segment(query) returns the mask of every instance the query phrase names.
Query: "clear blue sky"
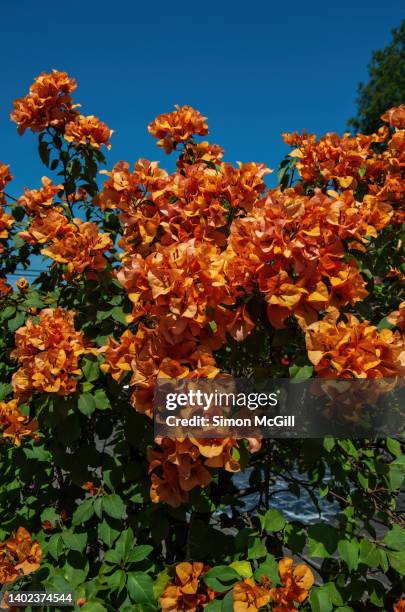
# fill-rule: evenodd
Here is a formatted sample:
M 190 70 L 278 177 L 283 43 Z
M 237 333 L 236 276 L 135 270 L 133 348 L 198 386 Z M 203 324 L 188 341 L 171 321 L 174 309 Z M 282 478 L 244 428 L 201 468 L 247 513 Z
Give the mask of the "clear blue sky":
M 318 1 L 258 2 L 158 2 L 73 0 L 58 3 L 53 0 L 2 0 L 0 45 L 2 78 L 0 109 L 0 160 L 10 163 L 15 179 L 9 191 L 18 196 L 24 186 L 37 187 L 45 170 L 35 156 L 36 138 L 28 134 L 20 138 L 8 117 L 13 98 L 25 95 L 34 75 L 54 68 L 67 71 L 79 81 L 75 97 L 84 114 L 95 114 L 115 130 L 109 165 L 121 159 L 133 162 L 139 157 L 164 160 L 165 154 L 157 149 L 145 127 L 159 113 L 172 110 L 174 104 L 192 104 L 209 118 L 209 139 L 225 147 L 227 160 L 262 161 L 274 169 L 286 150 L 279 133 L 303 128 L 320 134 L 326 131 L 343 132 L 348 118 L 354 113 L 357 82 L 367 76 L 366 68 L 373 50 L 386 45 L 390 39 L 390 30 L 399 24 L 405 9 L 403 0 L 341 0 L 335 4 Z

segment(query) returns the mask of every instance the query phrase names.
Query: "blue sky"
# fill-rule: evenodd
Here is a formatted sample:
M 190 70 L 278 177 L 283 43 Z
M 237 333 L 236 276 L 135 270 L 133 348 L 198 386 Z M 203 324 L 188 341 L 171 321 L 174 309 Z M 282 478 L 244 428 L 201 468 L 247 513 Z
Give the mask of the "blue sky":
M 0 160 L 10 163 L 15 180 L 8 191 L 19 196 L 24 186 L 37 187 L 41 176 L 46 170 L 36 158 L 36 138 L 29 134 L 19 137 L 8 116 L 14 98 L 25 94 L 34 76 L 54 68 L 67 71 L 79 81 L 75 99 L 82 104 L 83 114 L 95 114 L 115 130 L 108 159 L 110 166 L 121 158 L 133 162 L 140 157 L 167 160 L 147 132 L 146 126 L 158 113 L 170 111 L 176 103 L 193 105 L 209 118 L 210 140 L 224 146 L 228 161 L 262 161 L 274 169 L 286 150 L 279 133 L 303 128 L 320 134 L 326 131 L 343 132 L 348 118 L 355 112 L 356 87 L 359 80 L 366 78 L 371 51 L 389 43 L 391 29 L 399 24 L 405 9 L 403 0 L 342 0 L 338 3 L 313 2 L 217 2 L 189 3 L 157 2 L 73 0 L 57 3 L 53 0 L 3 0 L 1 4 L 2 31 L 0 41 L 2 64 L 2 93 L 0 103 Z

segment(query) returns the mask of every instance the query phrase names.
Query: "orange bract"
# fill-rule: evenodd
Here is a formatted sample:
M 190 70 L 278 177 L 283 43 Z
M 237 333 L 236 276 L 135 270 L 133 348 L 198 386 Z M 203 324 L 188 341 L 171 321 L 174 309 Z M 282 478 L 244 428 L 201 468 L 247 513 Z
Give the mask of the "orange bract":
M 13 389 L 16 396 L 23 399 L 28 397 L 36 391 L 64 395 L 68 395 L 75 392 L 77 384 L 77 378 L 81 373 L 79 362 L 81 355 L 95 350 L 88 347 L 82 333 L 75 330 L 74 325 L 74 314 L 59 308 L 42 310 L 39 315 L 39 321 L 29 318 L 25 326 L 18 329 L 15 335 L 16 348 L 11 354 L 21 365 L 12 378 Z
M 233 598 L 234 602 L 233 607 L 234 612 L 256 612 L 269 603 L 270 599 L 270 592 L 267 587 L 256 584 L 253 579 L 247 578 L 236 584 L 233 589 Z
M 51 74 L 41 73 L 34 81 L 29 90 L 29 94 L 24 97 L 14 101 L 14 109 L 11 114 L 11 119 L 17 124 L 19 133 L 23 134 L 26 129 L 30 129 L 34 132 L 39 132 L 49 127 L 61 128 L 77 114 L 74 107 L 70 94 L 76 89 L 76 83 L 75 79 L 69 77 L 67 73 L 53 70 Z
M 109 140 L 112 134 L 112 130 L 110 130 L 106 124 L 101 121 L 96 117 L 92 115 L 88 116 L 78 115 L 65 126 L 64 135 L 64 139 L 75 144 L 90 145 L 93 147 L 98 149 L 101 145 L 105 145 L 109 150 L 111 147 Z
M 4 246 L 1 241 L 7 240 L 9 234 L 9 230 L 10 230 L 14 222 L 14 220 L 12 216 L 6 213 L 2 206 L 0 204 L 0 253 L 4 252 Z
M 191 563 L 187 562 L 183 562 L 176 566 L 176 573 L 174 582 L 169 582 L 166 586 L 163 593 L 159 599 L 162 612 L 197 612 L 204 608 L 215 595 L 213 591 L 205 586 L 201 579 L 209 568 L 202 563 L 198 562 Z
M 53 184 L 52 180 L 44 176 L 42 179 L 42 187 L 39 189 L 33 189 L 31 190 L 25 189 L 24 194 L 19 198 L 18 202 L 20 206 L 24 207 L 29 215 L 48 214 L 49 212 L 48 208 L 52 206 L 56 195 L 63 187 L 61 184 L 57 185 Z
M 170 153 L 175 148 L 177 144 L 190 140 L 193 134 L 204 135 L 208 134 L 208 127 L 205 119 L 200 112 L 187 105 L 182 107 L 176 105 L 176 111 L 159 115 L 148 127 L 149 133 L 153 136 L 160 139 L 157 144 L 161 147 L 165 149 L 166 153 Z
M 35 420 L 29 421 L 29 417 L 22 413 L 18 406 L 18 400 L 14 399 L 8 402 L 0 402 L 0 425 L 3 429 L 2 434 L 5 438 L 10 438 L 13 444 L 20 446 L 23 437 L 27 436 L 32 438 L 36 438 L 37 423 Z
M 42 552 L 38 541 L 33 541 L 29 533 L 23 527 L 19 527 L 16 533 L 0 544 L 0 584 L 12 583 L 16 581 L 20 576 L 27 575 L 37 570 L 40 566 Z
M 6 281 L 3 277 L 0 277 L 0 297 L 4 297 L 5 296 L 12 291 L 12 288 Z
M 284 557 L 278 562 L 278 569 L 282 586 L 271 589 L 270 594 L 271 600 L 273 604 L 272 610 L 275 612 L 295 612 L 296 608 L 296 604 L 300 604 L 306 600 L 314 583 L 314 577 L 312 572 L 308 566 L 302 563 L 294 566 L 292 558 Z
M 107 261 L 103 254 L 113 245 L 109 234 L 100 234 L 98 231 L 98 224 L 91 222 L 84 222 L 79 219 L 74 219 L 72 223 L 62 228 L 62 235 L 60 238 L 56 236 L 52 239 L 51 245 L 40 252 L 54 260 L 56 264 L 66 264 L 66 270 L 63 276 L 68 279 L 86 272 L 88 278 L 93 278 L 96 273 L 104 270 L 107 265 Z
M 13 177 L 12 176 L 9 169 L 9 166 L 1 162 L 0 163 L 0 195 L 4 190 L 5 186 L 11 181 Z
M 393 609 L 393 612 L 405 612 L 405 598 L 402 598 L 396 602 Z
M 367 321 L 361 322 L 353 315 L 345 315 L 346 320 L 338 321 L 340 312 L 336 309 L 331 309 L 322 320 L 309 326 L 306 333 L 306 341 L 308 356 L 315 367 L 317 377 L 334 378 L 386 378 L 405 375 L 405 346 L 404 339 L 399 332 L 393 332 L 388 329 L 379 330 Z

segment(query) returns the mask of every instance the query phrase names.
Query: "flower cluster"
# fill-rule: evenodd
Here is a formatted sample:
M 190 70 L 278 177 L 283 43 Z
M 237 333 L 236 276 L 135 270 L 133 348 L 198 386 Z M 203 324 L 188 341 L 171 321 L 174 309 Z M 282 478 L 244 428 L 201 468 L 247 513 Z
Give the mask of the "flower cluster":
M 105 145 L 109 150 L 111 147 L 109 140 L 112 134 L 112 130 L 109 129 L 108 126 L 93 115 L 88 116 L 78 115 L 75 119 L 67 124 L 64 131 L 64 137 L 66 141 L 76 144 L 89 145 L 97 149 L 99 149 L 101 145 Z
M 273 603 L 272 612 L 294 612 L 299 604 L 303 603 L 307 598 L 315 580 L 312 572 L 308 566 L 303 563 L 294 566 L 292 558 L 284 557 L 278 562 L 278 570 L 280 578 L 281 586 L 272 588 L 270 592 L 270 598 Z
M 390 210 L 370 211 L 354 200 L 352 192 L 327 196 L 318 189 L 312 197 L 303 195 L 298 188 L 271 192 L 256 204 L 249 215 L 235 220 L 230 229 L 230 236 L 228 241 L 226 271 L 232 285 L 242 286 L 248 294 L 256 284 L 266 300 L 268 317 L 272 325 L 277 328 L 285 326 L 286 318 L 293 314 L 302 328 L 317 320 L 319 312 L 330 306 L 353 305 L 367 296 L 364 280 L 353 257 L 348 257 L 345 242 L 349 241 L 358 249 L 362 249 L 367 237 L 376 235 L 377 229 L 387 224 L 390 218 Z
M 252 578 L 246 578 L 235 584 L 232 590 L 233 600 L 233 611 L 238 612 L 256 612 L 271 603 L 272 612 L 293 612 L 307 599 L 314 582 L 314 576 L 309 567 L 303 563 L 294 566 L 293 558 L 285 557 L 278 562 L 279 579 L 282 586 L 272 587 L 270 580 L 265 575 L 257 582 Z M 160 600 L 161 609 L 165 612 L 178 611 L 198 612 L 204 609 L 209 602 L 216 599 L 218 594 L 206 586 L 201 579 L 209 568 L 198 562 L 190 563 L 184 562 L 176 565 L 174 581 L 170 581 L 166 586 Z
M 9 166 L 0 162 L 0 193 L 2 194 L 7 184 L 12 180 L 12 176 L 9 169 Z
M 63 203 L 54 204 L 54 200 L 61 187 L 54 185 L 50 179 L 42 177 L 42 188 L 35 190 L 25 190 L 24 195 L 19 198 L 19 203 L 33 219 L 27 229 L 19 233 L 20 237 L 31 244 L 50 244 L 47 248 L 42 249 L 42 253 L 54 260 L 56 264 L 65 264 L 64 277 L 68 279 L 86 272 L 90 279 L 107 266 L 107 261 L 103 254 L 113 245 L 109 233 L 99 234 L 97 223 L 91 222 L 85 222 L 75 217 L 70 223 L 64 212 Z
M 34 132 L 39 132 L 49 127 L 61 128 L 77 114 L 71 95 L 77 86 L 75 79 L 69 77 L 67 73 L 54 70 L 49 74 L 42 73 L 35 79 L 26 96 L 14 101 L 14 109 L 11 114 L 11 119 L 17 124 L 18 132 L 22 135 L 27 128 Z
M 22 438 L 27 436 L 32 438 L 36 438 L 37 423 L 34 419 L 30 421 L 28 416 L 24 415 L 19 408 L 17 399 L 14 399 L 8 402 L 0 402 L 0 426 L 2 429 L 2 434 L 4 438 L 10 438 L 13 444 L 18 446 L 21 444 Z
M 159 115 L 148 127 L 150 135 L 160 139 L 157 146 L 163 147 L 168 154 L 180 143 L 183 143 L 191 139 L 193 134 L 200 135 L 206 135 L 208 132 L 208 127 L 204 117 L 200 113 L 190 106 L 186 105 L 182 107 L 176 104 L 176 111 Z
M 309 326 L 306 332 L 306 343 L 309 360 L 314 364 L 317 377 L 325 378 L 387 378 L 405 375 L 405 341 L 400 332 L 387 329 L 379 330 L 367 321 L 360 322 L 354 315 L 349 314 L 345 315 L 346 320 L 339 320 L 340 312 L 336 309 L 331 309 L 321 321 L 316 322 Z
M 239 164 L 236 168 L 222 161 L 223 150 L 218 146 L 192 140 L 192 134 L 206 134 L 206 125 L 197 111 L 178 108 L 175 112 L 160 116 L 148 128 L 170 152 L 179 142 L 183 144 L 176 171 L 169 175 L 154 162 L 140 159 L 131 173 L 128 163 L 120 162 L 111 171 L 96 202 L 102 209 L 118 209 L 124 235 L 119 244 L 123 250 L 122 263 L 117 276 L 133 305 L 130 321 L 137 327 L 135 331 L 124 334 L 120 341 L 110 339 L 106 347 L 104 369 L 120 381 L 126 372 L 133 372 L 130 384 L 136 387 L 132 399 L 135 409 L 151 416 L 154 384 L 158 376 L 216 376 L 220 373 L 213 354 L 231 338 L 243 341 L 256 325 L 248 304 L 253 294 L 259 294 L 266 305 L 268 320 L 274 328 L 283 328 L 293 316 L 303 330 L 320 320 L 326 310 L 354 305 L 368 296 L 365 283 L 354 254 L 366 251 L 370 241 L 392 222 L 397 202 L 382 195 L 381 186 L 393 164 L 393 153 L 379 158 L 372 147 L 390 136 L 388 127 L 375 136 L 342 137 L 327 135 L 319 145 L 313 137 L 285 137 L 300 147 L 299 171 L 319 187 L 309 192 L 302 182 L 288 189 L 267 189 L 264 180 L 269 170 L 262 164 Z M 152 469 L 152 495 L 155 501 L 164 499 L 176 504 L 185 498 L 177 455 L 172 449 L 161 453 L 160 476 Z M 191 464 L 199 476 L 188 481 L 202 487 L 209 478 L 199 463 L 207 465 L 198 446 L 193 445 Z M 364 162 L 368 164 L 366 179 L 370 188 L 365 197 L 359 197 L 355 189 L 364 176 Z M 335 190 L 322 191 L 322 185 L 333 183 Z M 167 459 L 174 453 L 176 460 Z
M 53 239 L 50 246 L 42 250 L 41 253 L 48 256 L 58 264 L 65 264 L 64 278 L 69 279 L 73 277 L 87 272 L 87 278 L 95 278 L 97 272 L 104 270 L 107 265 L 107 261 L 103 254 L 113 245 L 109 233 L 99 234 L 97 224 L 93 222 L 84 222 L 77 218 L 71 223 L 63 227 L 63 235 L 59 238 Z
M 39 568 L 42 555 L 42 551 L 38 542 L 33 540 L 27 530 L 21 527 L 13 535 L 0 544 L 0 584 L 7 584 L 15 582 L 19 577 L 30 574 Z
M 175 571 L 175 578 L 174 582 L 167 585 L 160 599 L 160 604 L 162 612 L 195 612 L 202 609 L 211 601 L 215 598 L 215 593 L 211 589 L 207 588 L 201 580 L 202 576 L 206 573 L 209 568 L 202 563 L 198 562 L 191 563 L 184 562 L 177 565 Z
M 229 438 L 214 439 L 210 438 L 200 439 L 176 439 L 162 438 L 160 451 L 154 450 L 149 452 L 149 471 L 152 475 L 151 498 L 153 502 L 164 502 L 176 508 L 188 500 L 188 492 L 194 488 L 207 486 L 211 480 L 211 475 L 207 467 L 220 467 L 230 472 L 239 471 L 240 467 L 237 459 L 239 441 Z
M 77 107 L 81 105 L 74 104 L 71 94 L 77 87 L 76 81 L 65 72 L 54 70 L 50 73 L 42 73 L 35 79 L 26 96 L 14 101 L 14 109 L 11 114 L 11 118 L 17 125 L 18 133 L 23 134 L 28 128 L 33 132 L 41 132 L 48 128 L 52 128 L 62 133 L 67 141 L 76 145 L 89 145 L 98 150 L 102 144 L 110 148 L 109 140 L 112 132 L 107 125 L 92 115 L 86 116 L 79 114 Z
M 6 281 L 3 277 L 0 277 L 0 298 L 2 298 L 9 294 L 12 290 L 12 288 Z
M 0 162 L 0 253 L 4 252 L 4 246 L 3 241 L 6 241 L 9 235 L 9 231 L 13 225 L 14 221 L 13 217 L 6 212 L 3 207 L 5 202 L 4 194 L 4 190 L 7 184 L 12 180 L 12 176 L 9 170 L 9 166 L 4 164 Z
M 34 392 L 54 393 L 60 395 L 69 395 L 75 392 L 77 384 L 77 378 L 81 373 L 79 365 L 81 355 L 96 351 L 87 346 L 83 333 L 74 329 L 74 314 L 59 307 L 55 309 L 48 308 L 40 311 L 38 321 L 32 318 L 28 319 L 25 326 L 18 329 L 15 335 L 16 348 L 11 355 L 20 362 L 20 367 L 13 376 L 12 380 L 13 390 L 16 397 L 22 399 L 28 398 Z
M 394 219 L 399 225 L 404 219 L 404 204 L 403 195 L 405 188 L 405 182 L 402 171 L 405 161 L 405 104 L 386 112 L 382 117 L 393 129 L 393 134 L 386 125 L 376 133 L 369 136 L 360 134 L 353 136 L 346 134 L 342 137 L 330 132 L 316 141 L 315 135 L 293 133 L 284 135 L 285 142 L 296 147 L 290 155 L 298 159 L 296 167 L 303 181 L 307 183 L 324 186 L 330 184 L 343 189 L 360 189 L 367 194 L 364 197 L 365 203 L 382 205 L 393 204 L 397 211 Z M 383 148 L 378 146 L 382 144 L 387 145 Z
M 236 584 L 233 589 L 233 608 L 234 612 L 246 612 L 244 611 L 256 612 L 268 604 L 270 600 L 270 591 L 268 587 L 267 580 L 263 580 L 263 584 L 258 584 L 251 578 L 245 578 L 244 580 Z

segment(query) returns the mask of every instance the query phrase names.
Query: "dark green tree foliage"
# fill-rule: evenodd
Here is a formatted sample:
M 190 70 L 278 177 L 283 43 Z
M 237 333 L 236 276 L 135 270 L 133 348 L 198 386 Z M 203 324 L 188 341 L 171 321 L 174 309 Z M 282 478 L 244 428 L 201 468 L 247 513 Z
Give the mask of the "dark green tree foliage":
M 358 87 L 357 105 L 358 109 L 356 117 L 350 119 L 348 123 L 354 130 L 367 134 L 375 132 L 382 124 L 380 117 L 389 108 L 405 103 L 405 18 L 399 27 L 393 30 L 392 40 L 388 46 L 381 50 L 374 51 L 368 68 L 369 74 L 368 83 L 360 83 Z

